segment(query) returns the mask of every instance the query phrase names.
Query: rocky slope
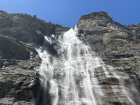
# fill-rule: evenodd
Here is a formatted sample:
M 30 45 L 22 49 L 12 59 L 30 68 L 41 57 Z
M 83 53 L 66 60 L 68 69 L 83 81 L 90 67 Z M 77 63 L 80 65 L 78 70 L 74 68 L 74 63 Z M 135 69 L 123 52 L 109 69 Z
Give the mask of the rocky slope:
M 131 91 L 131 87 L 130 84 L 134 84 L 135 87 L 136 85 L 137 90 L 140 91 L 140 53 L 139 54 L 140 46 L 140 39 L 139 41 L 140 35 L 140 26 L 139 24 L 135 25 L 131 25 L 125 26 L 113 21 L 111 17 L 105 12 L 95 12 L 88 15 L 85 15 L 81 17 L 77 25 L 79 30 L 79 32 L 78 37 L 84 42 L 88 45 L 96 52 L 97 52 L 99 57 L 103 59 L 105 63 L 114 67 L 118 73 L 121 72 L 124 78 L 128 78 L 123 73 L 127 74 L 130 79 L 129 83 L 128 80 L 123 80 L 128 82 L 124 83 Z M 116 84 L 117 82 L 112 83 L 113 78 L 110 80 L 109 78 L 105 77 L 100 80 L 104 80 L 105 84 L 102 84 L 103 90 L 106 94 L 107 100 L 105 101 L 110 103 L 110 102 L 114 105 L 120 105 L 120 103 L 115 99 L 117 99 L 110 90 L 111 90 L 110 85 L 114 86 L 114 87 L 118 86 Z M 131 93 L 136 100 L 139 100 L 139 97 L 137 97 L 136 93 Z M 98 74 L 97 72 L 97 75 L 102 76 Z M 99 72 L 102 72 L 102 68 L 101 71 Z M 119 93 L 120 95 L 121 96 L 121 93 Z M 112 99 L 109 98 L 112 97 Z M 140 102 L 136 102 L 139 103 L 140 103 Z
M 95 12 L 88 15 L 85 15 L 80 18 L 78 25 L 79 30 L 79 34 L 78 37 L 87 44 L 92 47 L 93 50 L 98 53 L 98 56 L 102 58 L 106 64 L 110 65 L 114 67 L 119 74 L 120 70 L 121 72 L 127 74 L 132 82 L 125 83 L 125 85 L 131 89 L 131 87 L 129 87 L 131 83 L 135 85 L 139 92 L 140 86 L 139 82 L 140 80 L 140 55 L 139 51 L 140 47 L 139 48 L 140 43 L 139 36 L 140 36 L 139 29 L 140 31 L 140 27 L 139 25 L 125 26 L 113 21 L 112 18 L 110 18 L 108 14 L 104 12 Z M 105 84 L 102 84 L 103 90 L 106 94 L 107 100 L 107 102 L 111 102 L 113 105 L 115 104 L 119 105 L 121 104 L 117 101 L 115 96 L 111 91 L 107 92 L 105 92 L 112 89 L 109 86 L 111 85 L 115 87 L 117 86 L 115 80 L 113 84 L 112 82 L 113 78 L 110 80 L 109 78 L 105 77 L 100 80 L 104 80 Z M 137 98 L 136 93 L 130 93 L 133 94 L 133 97 Z M 126 75 L 122 74 L 124 76 L 122 77 L 128 78 Z M 99 72 L 102 72 L 102 69 L 100 69 L 101 71 Z M 106 90 L 105 87 L 108 87 Z M 125 80 L 123 81 L 127 81 L 129 80 Z M 138 99 L 135 100 L 139 100 L 139 97 Z M 120 95 L 122 94 L 120 93 L 119 93 Z M 109 98 L 112 97 L 112 99 Z
M 38 46 L 42 45 L 44 37 L 53 34 L 55 35 L 54 39 L 50 47 L 52 48 L 51 53 L 57 57 L 57 52 L 59 48 L 57 45 L 57 41 L 58 36 L 66 32 L 69 28 L 64 27 L 45 22 L 39 19 L 35 16 L 31 16 L 26 14 L 9 14 L 3 11 L 0 11 L 0 71 L 0 104 L 5 105 L 9 104 L 10 105 L 22 105 L 24 104 L 29 105 L 34 104 L 39 102 L 41 98 L 41 92 L 42 94 L 40 83 L 39 83 L 37 70 L 41 62 L 40 58 L 38 57 L 37 53 L 34 48 Z M 140 47 L 140 24 L 134 25 L 125 26 L 113 21 L 111 17 L 105 12 L 95 12 L 90 14 L 82 16 L 79 21 L 77 25 L 79 31 L 77 36 L 86 44 L 90 46 L 106 64 L 113 66 L 117 72 L 126 73 L 130 77 L 132 82 L 136 87 L 139 92 L 140 90 L 140 59 L 140 53 L 139 55 Z M 98 77 L 101 77 L 101 84 L 106 95 L 105 98 L 106 105 L 120 105 L 120 101 L 116 99 L 116 97 L 111 90 L 111 85 L 117 88 L 118 82 L 113 78 L 108 78 L 106 77 L 102 78 L 103 77 L 97 73 Z M 126 86 L 127 84 L 129 88 L 130 81 L 127 81 L 129 79 L 126 79 Z M 125 98 L 122 96 L 122 101 L 126 102 Z M 97 72 L 98 71 L 102 72 L 102 69 L 98 68 Z M 136 93 L 133 93 L 134 98 L 136 95 Z
M 79 38 L 85 42 L 87 44 L 91 46 L 94 51 L 98 53 L 101 58 L 103 59 L 106 64 L 110 64 L 116 67 L 123 67 L 126 71 L 130 71 L 133 72 L 139 79 L 140 74 L 140 70 L 139 72 L 140 66 L 140 52 L 139 54 L 140 46 L 140 26 L 139 24 L 135 25 L 133 25 L 125 26 L 113 21 L 106 12 L 95 12 L 88 15 L 85 15 L 81 17 L 78 24 L 79 34 Z
M 24 104 L 30 105 L 34 101 L 33 98 L 36 98 L 37 91 L 39 86 L 37 74 L 36 70 L 39 66 L 41 61 L 37 54 L 37 53 L 34 48 L 39 46 L 43 44 L 44 36 L 48 36 L 52 34 L 57 34 L 57 35 L 61 34 L 69 29 L 69 28 L 58 25 L 51 24 L 51 22 L 48 23 L 42 20 L 37 18 L 36 16 L 32 16 L 25 14 L 9 14 L 1 10 L 0 13 L 0 105 L 11 105 L 15 104 L 19 105 Z

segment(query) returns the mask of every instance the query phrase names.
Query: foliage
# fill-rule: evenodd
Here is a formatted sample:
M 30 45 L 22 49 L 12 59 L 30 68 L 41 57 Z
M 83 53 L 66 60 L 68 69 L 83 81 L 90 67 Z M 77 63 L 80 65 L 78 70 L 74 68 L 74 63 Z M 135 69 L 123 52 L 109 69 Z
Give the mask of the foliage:
M 33 15 L 34 18 L 37 18 L 36 15 Z
M 127 39 L 127 42 L 130 43 L 131 43 L 131 39 Z

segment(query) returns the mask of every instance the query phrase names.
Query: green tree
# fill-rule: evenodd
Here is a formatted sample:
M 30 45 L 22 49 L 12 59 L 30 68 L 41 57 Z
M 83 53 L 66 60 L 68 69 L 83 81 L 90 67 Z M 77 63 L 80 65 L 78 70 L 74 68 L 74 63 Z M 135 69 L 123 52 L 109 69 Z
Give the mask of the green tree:
M 37 18 L 36 15 L 33 15 L 34 18 Z

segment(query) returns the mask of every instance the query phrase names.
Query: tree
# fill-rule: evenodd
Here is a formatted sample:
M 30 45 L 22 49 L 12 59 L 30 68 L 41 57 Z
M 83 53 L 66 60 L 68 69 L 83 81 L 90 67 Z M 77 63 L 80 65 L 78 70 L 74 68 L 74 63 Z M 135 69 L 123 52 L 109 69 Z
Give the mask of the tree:
M 34 18 L 37 18 L 36 15 L 33 15 Z
M 52 24 L 50 20 L 49 24 Z

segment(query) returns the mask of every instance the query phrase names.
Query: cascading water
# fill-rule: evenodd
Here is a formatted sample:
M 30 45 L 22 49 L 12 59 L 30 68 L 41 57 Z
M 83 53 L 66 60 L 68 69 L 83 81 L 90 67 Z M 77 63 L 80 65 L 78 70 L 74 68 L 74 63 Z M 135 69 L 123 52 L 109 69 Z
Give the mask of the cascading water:
M 118 74 L 121 72 L 115 72 L 115 69 L 112 67 L 104 64 L 104 63 L 93 51 L 92 52 L 90 47 L 86 45 L 81 41 L 77 38 L 76 33 L 77 35 L 78 30 L 76 27 L 75 29 L 71 29 L 63 35 L 58 38 L 58 43 L 59 49 L 57 53 L 59 57 L 53 57 L 51 53 L 49 51 L 49 47 L 52 43 L 51 39 L 53 38 L 53 34 L 50 38 L 46 37 L 45 38 L 44 44 L 41 48 L 36 49 L 42 61 L 39 71 L 41 76 L 40 79 L 42 84 L 44 88 L 44 92 L 43 96 L 42 105 L 104 105 L 103 101 L 105 101 L 105 93 L 102 88 L 100 76 L 104 76 L 104 78 L 115 78 L 118 80 L 119 84 L 119 89 L 112 85 L 112 89 L 114 93 L 122 104 L 123 105 L 137 105 L 135 102 L 128 89 L 124 86 L 123 75 L 121 76 Z M 124 104 L 124 100 L 121 99 L 122 96 L 127 98 L 125 98 L 127 103 Z M 132 85 L 133 91 L 138 91 Z M 123 95 L 121 96 L 117 95 L 119 91 Z M 49 102 L 48 97 L 48 95 L 50 100 Z M 128 76 L 124 76 L 127 77 L 128 79 Z

